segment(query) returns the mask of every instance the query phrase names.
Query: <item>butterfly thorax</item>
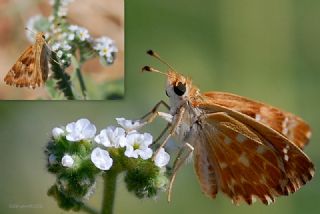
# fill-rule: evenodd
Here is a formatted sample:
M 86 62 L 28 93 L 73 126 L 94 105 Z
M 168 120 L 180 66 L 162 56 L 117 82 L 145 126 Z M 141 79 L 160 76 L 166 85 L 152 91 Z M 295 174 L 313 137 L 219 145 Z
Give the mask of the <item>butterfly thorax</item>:
M 195 136 L 194 134 L 199 128 L 199 122 L 201 115 L 205 115 L 204 114 L 201 109 L 198 108 L 197 103 L 201 99 L 201 95 L 199 90 L 196 86 L 192 85 L 191 79 L 185 77 L 173 71 L 169 71 L 168 74 L 166 93 L 169 97 L 170 113 L 173 117 L 173 123 L 176 123 L 181 116 L 181 122 L 179 122 L 176 130 L 176 134 L 179 139 L 183 142 L 189 141 L 190 136 Z M 183 114 L 180 116 L 180 114 L 183 108 Z

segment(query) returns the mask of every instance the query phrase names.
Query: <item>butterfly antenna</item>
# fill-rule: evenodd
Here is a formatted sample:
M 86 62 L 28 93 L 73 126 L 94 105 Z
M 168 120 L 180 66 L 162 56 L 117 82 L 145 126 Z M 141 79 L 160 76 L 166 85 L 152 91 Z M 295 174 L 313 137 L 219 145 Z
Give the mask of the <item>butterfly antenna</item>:
M 149 66 L 145 66 L 142 68 L 142 72 L 146 71 L 149 72 L 153 72 L 162 74 L 168 76 L 168 74 L 160 71 L 156 69 Z
M 168 66 L 171 70 L 175 70 L 173 67 L 160 57 L 161 56 L 152 50 L 148 50 L 147 53 L 149 55 L 154 57 L 164 64 Z
M 26 30 L 34 34 L 34 35 L 38 34 L 34 31 L 33 31 L 30 29 L 26 27 L 25 26 L 25 30 Z

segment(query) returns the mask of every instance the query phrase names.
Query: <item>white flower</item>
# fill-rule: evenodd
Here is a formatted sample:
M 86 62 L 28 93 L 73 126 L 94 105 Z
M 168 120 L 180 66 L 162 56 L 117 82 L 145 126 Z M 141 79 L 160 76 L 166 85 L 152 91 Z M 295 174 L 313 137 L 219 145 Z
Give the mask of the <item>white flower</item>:
M 113 57 L 112 55 L 113 53 L 118 52 L 118 50 L 113 40 L 108 37 L 104 37 L 106 36 L 98 38 L 95 40 L 95 44 L 93 48 L 98 51 L 100 56 L 102 57 L 106 57 L 109 62 L 111 59 L 111 62 Z
M 66 51 L 71 50 L 72 47 L 66 42 L 64 43 L 62 48 Z
M 77 33 L 78 36 L 81 41 L 85 41 L 86 39 L 90 38 L 90 36 L 87 29 L 83 28 L 79 28 L 78 32 Z
M 89 33 L 87 29 L 76 25 L 70 25 L 69 28 L 70 31 L 73 32 L 74 32 L 74 36 L 71 35 L 73 34 L 69 34 L 68 38 L 69 40 L 73 40 L 76 35 L 81 41 L 85 41 L 86 39 L 90 38 L 90 37 Z M 69 37 L 70 35 L 70 39 Z
M 32 43 L 36 42 L 35 41 L 35 33 L 37 33 L 37 30 L 35 28 L 36 24 L 43 19 L 44 19 L 44 17 L 40 15 L 36 15 L 31 17 L 30 17 L 27 22 L 26 25 L 27 30 L 24 32 L 26 32 L 26 36 L 28 40 Z
M 102 170 L 109 170 L 111 167 L 113 163 L 113 161 L 108 152 L 108 151 L 101 149 L 98 147 L 94 149 L 91 154 L 91 160 L 97 168 L 98 168 Z
M 79 27 L 80 26 L 74 25 L 70 25 L 69 28 L 70 31 L 74 31 L 72 32 L 78 31 Z
M 58 164 L 57 163 L 56 156 L 54 154 L 50 154 L 49 158 L 48 156 L 48 161 L 50 165 Z
M 170 155 L 163 149 L 165 148 L 161 148 L 157 155 L 156 156 L 154 160 L 156 166 L 161 167 L 163 167 L 168 164 L 170 160 Z
M 75 34 L 74 33 L 70 33 L 70 35 L 69 33 L 67 37 L 68 39 L 69 40 L 71 41 L 74 40 L 75 36 Z
M 61 58 L 63 54 L 64 53 L 60 50 L 56 53 L 58 58 Z
M 141 127 L 142 125 L 139 120 L 134 121 L 130 120 L 126 120 L 125 118 L 116 118 L 118 124 L 123 127 L 126 131 L 130 131 L 135 130 Z
M 79 119 L 78 121 L 70 123 L 66 126 L 66 130 L 68 134 L 66 135 L 66 139 L 70 141 L 76 141 L 92 139 L 95 135 L 96 131 L 96 127 L 87 119 Z
M 96 143 L 104 145 L 106 147 L 113 147 L 117 148 L 126 146 L 125 130 L 121 128 L 112 126 L 110 126 L 105 129 L 101 130 L 100 134 L 95 137 L 95 139 L 94 139 Z
M 60 7 L 57 13 L 58 16 L 62 17 L 67 15 L 68 8 L 66 7 Z
M 71 168 L 73 166 L 74 162 L 73 158 L 69 155 L 64 155 L 61 161 L 62 165 L 65 167 Z
M 138 156 L 145 160 L 151 158 L 152 156 L 152 149 L 148 148 L 148 146 L 152 144 L 152 135 L 151 135 L 148 133 L 141 134 L 137 133 L 132 133 L 127 136 L 127 142 L 125 154 L 128 157 L 138 158 Z
M 51 48 L 53 52 L 54 51 L 57 51 L 61 46 L 62 45 L 58 42 L 56 43 L 54 43 Z
M 59 139 L 61 136 L 64 136 L 65 132 L 63 129 L 57 127 L 52 130 L 52 135 L 55 140 Z

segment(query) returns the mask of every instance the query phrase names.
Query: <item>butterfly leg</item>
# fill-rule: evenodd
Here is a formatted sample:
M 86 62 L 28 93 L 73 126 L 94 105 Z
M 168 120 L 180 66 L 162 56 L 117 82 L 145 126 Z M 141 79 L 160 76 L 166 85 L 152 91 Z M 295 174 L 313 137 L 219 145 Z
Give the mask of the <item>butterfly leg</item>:
M 171 123 L 168 123 L 167 125 L 160 134 L 153 142 L 152 144 L 156 144 L 165 134 L 167 132 L 171 125 Z
M 157 118 L 159 116 L 163 118 L 169 122 L 170 124 L 172 120 L 172 115 L 164 112 L 159 112 L 158 110 L 160 107 L 162 105 L 168 109 L 170 108 L 169 105 L 162 100 L 156 104 L 150 112 L 149 112 L 139 119 L 139 121 L 142 121 L 140 126 L 138 127 L 141 128 L 146 125 L 153 122 L 155 118 Z
M 169 133 L 163 142 L 154 154 L 152 159 L 154 160 L 154 159 L 157 155 L 159 153 L 160 149 L 164 147 L 172 136 L 173 136 L 178 126 L 181 125 L 181 122 L 185 112 L 185 108 L 183 107 L 182 106 L 179 110 L 179 111 L 176 116 L 177 116 L 177 119 L 175 119 L 173 124 L 170 127 L 170 131 Z
M 148 121 L 150 119 L 148 118 L 152 118 L 156 116 L 158 111 L 159 108 L 162 104 L 165 108 L 166 107 L 169 111 L 170 107 L 165 101 L 162 100 L 160 101 L 153 107 L 151 111 L 146 114 L 142 117 L 141 116 L 140 120 L 144 120 Z M 153 116 L 154 114 L 155 116 Z M 147 117 L 148 119 L 146 119 Z
M 194 149 L 194 147 L 188 143 L 185 143 L 184 145 L 179 151 L 173 165 L 173 172 L 170 179 L 168 189 L 168 194 L 167 199 L 169 203 L 171 200 L 171 196 L 173 184 L 175 180 L 177 172 L 188 158 L 193 151 Z M 185 154 L 185 150 L 187 149 L 187 151 Z M 183 155 L 184 153 L 184 157 Z

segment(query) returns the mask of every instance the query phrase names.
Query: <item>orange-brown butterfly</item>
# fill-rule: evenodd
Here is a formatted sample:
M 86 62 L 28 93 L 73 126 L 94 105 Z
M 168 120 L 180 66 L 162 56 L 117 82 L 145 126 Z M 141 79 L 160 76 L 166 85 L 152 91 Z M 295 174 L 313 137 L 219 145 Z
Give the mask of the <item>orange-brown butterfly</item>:
M 308 142 L 311 135 L 310 127 L 300 118 L 292 114 L 266 104 L 233 94 L 221 92 L 212 92 L 200 93 L 199 89 L 192 84 L 192 80 L 178 73 L 156 53 L 150 50 L 147 53 L 169 66 L 169 70 L 165 73 L 148 66 L 143 67 L 143 71 L 162 73 L 167 76 L 166 93 L 169 98 L 169 106 L 163 101 L 158 103 L 150 113 L 143 117 L 146 124 L 158 116 L 165 118 L 168 122 L 169 133 L 160 147 L 163 147 L 171 136 L 176 135 L 185 145 L 178 153 L 178 157 L 174 163 L 173 172 L 170 182 L 168 200 L 170 200 L 172 185 L 178 170 L 193 150 L 194 156 L 194 166 L 203 192 L 211 198 L 215 198 L 218 191 L 222 191 L 230 197 L 234 203 L 238 204 L 242 199 L 250 205 L 258 197 L 265 205 L 274 202 L 276 196 L 287 195 L 294 192 L 311 180 L 314 174 L 314 165 L 302 150 Z M 170 109 L 170 113 L 159 112 L 158 108 L 162 103 Z
M 38 32 L 36 35 L 35 43 L 27 48 L 22 54 L 17 61 L 12 67 L 5 77 L 4 80 L 6 84 L 11 85 L 18 87 L 24 87 L 35 88 L 44 85 L 45 81 L 47 80 L 49 68 L 48 65 L 48 59 L 50 52 L 45 40 L 45 36 L 42 32 Z

